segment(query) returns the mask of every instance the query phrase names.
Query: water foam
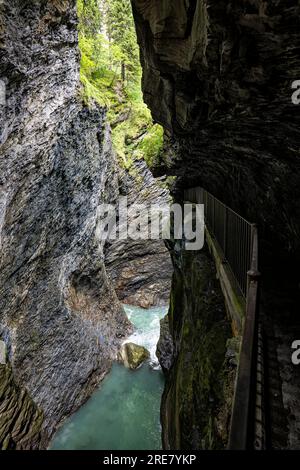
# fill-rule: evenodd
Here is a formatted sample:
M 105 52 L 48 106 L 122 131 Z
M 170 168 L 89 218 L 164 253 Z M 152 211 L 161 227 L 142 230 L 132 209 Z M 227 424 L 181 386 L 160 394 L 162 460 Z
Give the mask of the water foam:
M 128 318 L 134 326 L 135 330 L 133 333 L 124 343 L 131 342 L 144 347 L 150 352 L 150 364 L 152 368 L 159 369 L 160 367 L 156 353 L 156 349 L 160 333 L 160 320 L 168 313 L 168 306 L 155 307 L 148 309 L 144 309 L 135 306 L 123 305 Z

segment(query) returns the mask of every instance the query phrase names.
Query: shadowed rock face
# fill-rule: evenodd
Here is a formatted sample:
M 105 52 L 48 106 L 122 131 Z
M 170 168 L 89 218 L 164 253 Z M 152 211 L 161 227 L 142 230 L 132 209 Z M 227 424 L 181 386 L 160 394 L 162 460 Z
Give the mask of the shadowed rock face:
M 211 259 L 207 249 L 197 252 L 183 251 L 170 245 L 174 266 L 174 270 L 169 313 L 169 331 L 164 321 L 161 322 L 161 335 L 157 350 L 158 357 L 166 377 L 166 382 L 161 405 L 162 437 L 164 448 L 169 450 L 180 449 L 190 450 L 194 449 L 218 449 L 226 446 L 231 409 L 235 370 L 225 358 L 227 341 L 232 335 L 229 321 L 227 317 L 222 292 L 216 276 L 214 263 Z
M 203 187 L 249 220 L 258 223 L 261 252 L 260 267 L 263 273 L 262 299 L 265 313 L 274 321 L 274 311 L 279 322 L 296 323 L 299 314 L 300 208 L 300 137 L 299 106 L 292 104 L 292 81 L 300 79 L 300 6 L 298 0 L 248 0 L 207 2 L 203 0 L 132 0 L 133 9 L 141 52 L 144 97 L 151 110 L 155 120 L 164 126 L 166 133 L 166 152 L 155 165 L 155 175 L 178 175 L 175 196 L 182 203 L 182 189 L 194 186 Z M 215 422 L 217 416 L 202 388 L 204 382 L 208 389 L 214 390 L 214 374 L 201 368 L 193 370 L 182 367 L 191 357 L 198 364 L 195 352 L 210 341 L 209 323 L 205 306 L 200 306 L 197 315 L 204 328 L 201 339 L 195 339 L 194 328 L 184 335 L 184 324 L 193 323 L 190 302 L 201 302 L 201 285 L 204 281 L 195 270 L 195 264 L 188 262 L 175 271 L 171 294 L 170 323 L 173 340 L 173 352 L 168 338 L 167 347 L 173 357 L 165 356 L 163 338 L 159 347 L 162 363 L 167 373 L 167 382 L 162 403 L 163 436 L 166 447 L 197 448 L 202 447 L 201 434 L 206 439 L 207 424 L 201 411 L 201 406 L 206 406 Z M 196 395 L 194 402 L 187 393 L 183 383 L 189 384 L 194 376 L 193 391 Z M 220 363 L 212 367 L 217 374 Z M 201 265 L 206 266 L 205 255 Z M 203 269 L 203 275 L 212 275 Z M 182 279 L 186 280 L 184 285 L 179 284 Z M 195 433 L 191 429 L 196 422 Z M 197 402 L 200 395 L 203 403 Z M 188 292 L 190 301 L 185 300 Z
M 144 97 L 156 120 L 164 126 L 169 137 L 171 148 L 156 166 L 157 174 L 179 174 L 183 186 L 201 185 L 220 199 L 252 221 L 258 222 L 267 247 L 278 246 L 286 252 L 299 254 L 300 208 L 299 108 L 291 103 L 292 82 L 300 78 L 299 38 L 300 20 L 300 8 L 298 0 L 267 1 L 257 0 L 219 1 L 208 4 L 202 0 L 132 0 L 144 71 L 143 82 Z
M 25 388 L 44 414 L 40 443 L 36 436 L 30 445 L 30 438 L 25 446 L 45 446 L 58 423 L 82 404 L 109 368 L 118 348 L 119 338 L 129 330 L 125 315 L 106 274 L 102 244 L 96 235 L 98 205 L 104 202 L 114 202 L 118 195 L 118 178 L 108 130 L 102 109 L 83 109 L 79 99 L 79 62 L 75 0 L 37 1 L 10 0 L 1 2 L 0 78 L 5 85 L 5 105 L 0 107 L 1 143 L 0 152 L 0 238 L 1 242 L 0 269 L 0 337 L 6 344 L 14 382 L 21 390 Z M 2 367 L 0 381 L 5 379 Z M 16 415 L 23 412 L 15 406 Z

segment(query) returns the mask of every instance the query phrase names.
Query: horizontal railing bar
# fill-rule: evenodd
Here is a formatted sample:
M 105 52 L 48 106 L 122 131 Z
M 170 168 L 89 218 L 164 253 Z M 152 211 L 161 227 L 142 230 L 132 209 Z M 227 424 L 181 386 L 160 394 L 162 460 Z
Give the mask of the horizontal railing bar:
M 257 323 L 256 318 L 256 314 L 258 294 L 258 287 L 257 283 L 252 283 L 249 289 L 249 295 L 247 303 L 247 312 L 240 353 L 236 384 L 231 421 L 229 443 L 229 449 L 234 450 L 250 449 L 254 444 L 252 441 L 254 434 L 254 421 L 253 411 L 255 391 L 254 387 L 256 383 L 256 372 L 254 369 L 256 365 L 255 357 L 257 352 L 255 350 L 256 344 L 255 340 Z
M 248 221 L 233 210 L 225 205 L 224 203 L 207 191 L 200 187 L 196 187 L 185 190 L 185 198 L 190 200 L 195 203 L 203 203 L 205 207 L 205 222 L 210 231 L 215 237 L 233 274 L 237 287 L 246 299 L 247 293 L 247 272 L 251 267 L 250 262 L 251 262 L 252 240 L 248 243 L 252 230 L 253 224 Z
M 185 191 L 186 199 L 190 198 L 191 202 L 203 203 L 205 207 L 205 224 L 209 233 L 213 235 L 223 254 L 236 286 L 246 300 L 246 308 L 239 362 L 238 366 L 230 427 L 229 442 L 229 449 L 249 449 L 254 448 L 255 425 L 256 395 L 258 385 L 257 376 L 258 370 L 257 365 L 259 297 L 258 246 L 258 239 L 257 226 L 251 223 L 231 209 L 210 193 L 198 187 Z
M 214 196 L 209 192 L 205 190 L 202 190 L 205 192 L 210 196 L 216 201 L 221 204 L 224 208 L 226 208 L 230 211 L 236 216 L 240 219 L 244 221 L 247 224 L 251 226 L 253 224 L 250 222 L 242 216 L 229 207 L 217 198 Z M 190 190 L 188 189 L 184 191 L 188 192 Z M 190 188 L 193 189 L 195 188 Z

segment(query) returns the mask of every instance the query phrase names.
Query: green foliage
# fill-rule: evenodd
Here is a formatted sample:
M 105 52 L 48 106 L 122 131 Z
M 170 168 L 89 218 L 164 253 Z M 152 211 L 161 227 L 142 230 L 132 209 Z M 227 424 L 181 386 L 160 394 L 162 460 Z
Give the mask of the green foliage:
M 118 45 L 120 53 L 121 65 L 125 66 L 126 72 L 131 78 L 138 72 L 140 67 L 139 58 L 139 53 L 131 8 L 131 4 L 130 0 L 111 0 L 107 2 L 107 24 L 108 36 L 111 42 Z
M 79 32 L 84 35 L 90 37 L 96 36 L 99 32 L 101 28 L 102 21 L 102 17 L 100 9 L 100 1 L 96 0 L 77 0 L 77 4 L 78 14 L 80 20 L 79 27 Z
M 136 141 L 143 137 L 152 126 L 152 120 L 150 112 L 142 103 L 137 102 L 133 102 L 130 110 L 129 117 L 113 129 L 112 136 L 114 147 L 117 153 L 125 167 L 130 167 L 133 159 L 139 158 L 143 158 L 142 152 L 136 152 L 135 149 L 137 145 Z
M 139 151 L 142 151 L 143 157 L 147 163 L 149 167 L 153 167 L 159 158 L 162 151 L 164 134 L 163 128 L 160 125 L 156 124 L 152 126 L 152 127 L 141 142 L 138 147 Z
M 121 162 L 129 168 L 134 158 L 144 158 L 150 164 L 154 162 L 162 150 L 163 132 L 161 127 L 153 124 L 150 112 L 143 101 L 141 86 L 141 77 L 142 73 L 139 58 L 139 54 L 130 0 L 77 0 L 79 20 L 79 45 L 81 52 L 81 67 L 80 74 L 82 86 L 82 97 L 86 105 L 90 105 L 94 101 L 108 108 L 108 116 L 113 128 L 112 135 L 114 147 Z

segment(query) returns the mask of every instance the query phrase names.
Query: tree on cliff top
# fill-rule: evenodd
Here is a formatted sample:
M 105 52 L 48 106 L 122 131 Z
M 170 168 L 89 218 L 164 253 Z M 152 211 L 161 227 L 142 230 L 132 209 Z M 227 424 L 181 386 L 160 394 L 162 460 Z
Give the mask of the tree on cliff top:
M 88 104 L 93 100 L 108 108 L 108 117 L 112 126 L 112 135 L 114 147 L 124 166 L 129 167 L 133 158 L 143 158 L 147 161 L 153 160 L 162 147 L 163 137 L 162 129 L 157 125 L 153 126 L 151 115 L 143 100 L 141 86 L 141 77 L 142 73 L 139 58 L 139 52 L 130 0 L 77 0 L 79 21 L 79 45 L 81 52 L 81 68 L 80 72 L 83 89 L 83 99 Z
M 121 73 L 122 81 L 124 82 L 126 78 L 126 71 L 128 72 L 131 78 L 135 77 L 140 68 L 139 57 L 139 52 L 137 43 L 133 17 L 132 17 L 130 0 L 111 0 L 106 2 L 107 4 L 107 30 L 111 42 L 119 47 L 121 54 Z

